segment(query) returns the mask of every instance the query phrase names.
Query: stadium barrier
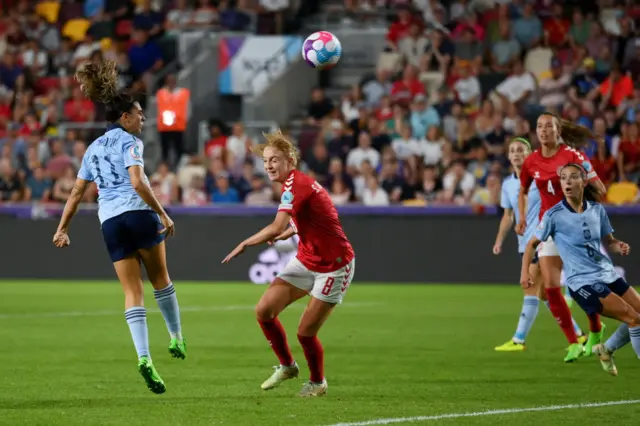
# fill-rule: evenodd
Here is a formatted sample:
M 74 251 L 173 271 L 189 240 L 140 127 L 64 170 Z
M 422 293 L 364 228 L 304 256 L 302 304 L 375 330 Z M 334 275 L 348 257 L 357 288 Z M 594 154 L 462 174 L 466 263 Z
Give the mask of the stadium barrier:
M 486 209 L 482 215 L 474 214 L 472 207 L 374 207 L 351 206 L 339 208 L 342 224 L 355 249 L 357 267 L 356 282 L 409 283 L 518 283 L 520 259 L 516 249 L 515 235 L 512 231 L 500 256 L 493 256 L 492 248 L 499 221 L 496 209 Z M 251 281 L 265 284 L 294 253 L 290 250 L 280 250 L 266 246 L 250 248 L 241 257 L 224 266 L 219 263 L 239 242 L 270 222 L 275 214 L 275 207 L 210 206 L 202 208 L 172 207 L 169 211 L 176 224 L 176 235 L 168 243 L 169 266 L 173 280 L 236 281 Z M 34 205 L 2 205 L 0 209 L 0 229 L 5 243 L 0 248 L 2 259 L 1 278 L 48 279 L 115 279 L 103 242 L 94 206 L 83 208 L 73 222 L 70 233 L 72 245 L 64 250 L 55 249 L 51 242 L 61 210 L 60 206 Z M 632 244 L 632 255 L 625 258 L 615 256 L 614 263 L 624 269 L 631 283 L 640 275 L 640 262 L 634 260 L 633 247 L 640 249 L 640 235 L 638 221 L 640 207 L 608 207 L 617 236 Z

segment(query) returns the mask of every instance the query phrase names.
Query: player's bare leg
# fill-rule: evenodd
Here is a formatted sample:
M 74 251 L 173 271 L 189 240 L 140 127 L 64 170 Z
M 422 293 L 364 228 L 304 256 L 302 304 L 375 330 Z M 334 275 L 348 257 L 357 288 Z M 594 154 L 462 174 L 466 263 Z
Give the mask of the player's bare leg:
M 256 316 L 259 324 L 265 336 L 279 360 L 279 365 L 275 367 L 275 371 L 261 386 L 263 390 L 270 390 L 280 385 L 283 381 L 297 377 L 299 373 L 299 369 L 291 353 L 284 329 L 277 316 L 288 306 L 308 294 L 306 292 L 298 288 L 279 278 L 275 278 L 263 295 L 256 306 Z
M 140 259 L 136 255 L 124 259 L 114 263 L 114 267 L 121 283 L 125 294 L 125 317 L 129 327 L 139 360 L 138 365 L 138 370 L 143 377 L 149 389 L 153 392 L 158 394 L 166 391 L 165 385 L 152 363 L 149 348 L 147 322 L 146 319 L 146 310 L 143 303 L 143 285 Z
M 185 359 L 187 354 L 187 343 L 182 334 L 180 311 L 176 291 L 169 276 L 166 258 L 166 247 L 164 242 L 162 242 L 148 249 L 141 249 L 139 252 L 150 280 L 154 289 L 154 296 L 164 319 L 170 336 L 169 354 L 173 357 L 179 359 Z
M 301 318 L 298 328 L 298 338 L 304 352 L 310 372 L 310 378 L 309 382 L 305 383 L 298 395 L 301 397 L 312 397 L 326 395 L 328 386 L 324 374 L 324 351 L 321 343 L 317 336 L 318 332 L 329 316 L 335 307 L 335 304 L 329 303 L 312 297 L 307 306 Z

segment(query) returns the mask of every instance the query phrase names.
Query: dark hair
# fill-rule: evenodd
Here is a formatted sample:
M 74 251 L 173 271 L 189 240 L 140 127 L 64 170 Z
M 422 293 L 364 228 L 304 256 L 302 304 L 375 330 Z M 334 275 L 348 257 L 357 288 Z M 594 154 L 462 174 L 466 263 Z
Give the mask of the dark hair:
M 590 129 L 563 119 L 554 114 L 549 112 L 546 112 L 540 115 L 547 115 L 553 117 L 557 122 L 560 132 L 560 136 L 564 142 L 566 144 L 571 147 L 579 149 L 587 145 L 590 140 L 597 139 L 599 138 L 592 133 Z
M 584 199 L 588 201 L 597 202 L 601 202 L 602 200 L 601 194 L 593 187 L 587 183 L 584 187 Z M 559 170 L 560 174 L 566 167 L 573 167 L 579 170 L 582 178 L 586 183 L 587 181 L 587 173 L 583 166 L 576 163 L 568 163 Z
M 76 80 L 81 84 L 81 90 L 86 97 L 93 101 L 103 103 L 106 108 L 106 119 L 110 122 L 117 122 L 124 113 L 130 112 L 133 106 L 136 101 L 131 95 L 117 90 L 118 75 L 117 66 L 115 61 L 105 61 L 96 61 L 88 62 L 79 69 L 75 75 Z

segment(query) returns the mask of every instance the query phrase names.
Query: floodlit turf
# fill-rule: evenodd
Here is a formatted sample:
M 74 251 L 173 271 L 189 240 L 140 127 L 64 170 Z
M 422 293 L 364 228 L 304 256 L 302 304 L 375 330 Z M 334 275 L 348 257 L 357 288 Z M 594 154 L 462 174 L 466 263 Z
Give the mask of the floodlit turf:
M 326 349 L 326 371 L 330 387 L 328 397 L 302 401 L 295 396 L 308 372 L 294 332 L 303 305 L 297 304 L 282 315 L 295 356 L 302 367 L 301 378 L 266 393 L 259 386 L 271 373 L 275 360 L 254 319 L 252 307 L 265 287 L 244 284 L 176 284 L 183 313 L 184 332 L 190 342 L 187 361 L 172 360 L 167 351 L 169 340 L 161 315 L 155 310 L 149 314 L 152 357 L 168 388 L 165 395 L 151 395 L 136 370 L 136 357 L 123 315 L 123 300 L 118 283 L 0 282 L 0 424 L 5 425 L 274 425 L 322 425 L 396 417 L 421 416 L 565 404 L 639 399 L 640 362 L 629 345 L 618 354 L 619 378 L 607 377 L 594 357 L 569 366 L 563 363 L 565 340 L 543 306 L 524 353 L 495 353 L 492 348 L 511 337 L 522 299 L 518 286 L 447 286 L 353 285 L 343 304 L 326 325 L 321 337 Z M 426 421 L 422 424 L 479 425 L 544 425 L 639 424 L 640 404 L 618 406 L 520 413 Z M 153 310 L 156 306 L 149 287 L 147 306 Z M 585 316 L 574 308 L 578 321 L 586 326 Z M 609 322 L 610 333 L 616 324 Z

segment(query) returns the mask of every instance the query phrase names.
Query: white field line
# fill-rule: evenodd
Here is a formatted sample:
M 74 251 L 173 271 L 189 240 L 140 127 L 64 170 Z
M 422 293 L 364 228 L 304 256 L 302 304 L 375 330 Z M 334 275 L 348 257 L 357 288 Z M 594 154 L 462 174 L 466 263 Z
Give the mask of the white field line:
M 100 311 L 77 311 L 57 312 L 0 314 L 0 320 L 5 319 L 51 318 L 75 317 L 92 316 L 101 316 L 124 315 L 124 310 L 104 310 Z M 223 305 L 221 306 L 187 306 L 179 308 L 181 312 L 213 312 L 236 311 L 249 311 L 255 309 L 255 305 Z M 359 303 L 356 302 L 352 303 L 345 303 L 340 306 L 349 308 L 356 307 L 366 307 L 379 305 L 379 303 L 369 303 L 365 302 Z M 294 304 L 287 308 L 301 310 L 305 306 L 301 304 Z M 157 308 L 148 308 L 147 311 L 153 313 L 160 312 Z
M 571 409 L 594 408 L 611 406 L 640 404 L 640 399 L 634 400 L 626 400 L 586 403 L 542 406 L 526 408 L 520 408 L 502 409 L 474 412 L 452 413 L 428 416 L 421 416 L 398 418 L 383 418 L 366 421 L 342 423 L 334 424 L 329 426 L 357 426 L 380 425 L 413 422 L 424 422 L 438 420 L 472 417 L 493 416 L 507 414 L 514 414 L 530 412 L 540 412 L 557 411 Z

